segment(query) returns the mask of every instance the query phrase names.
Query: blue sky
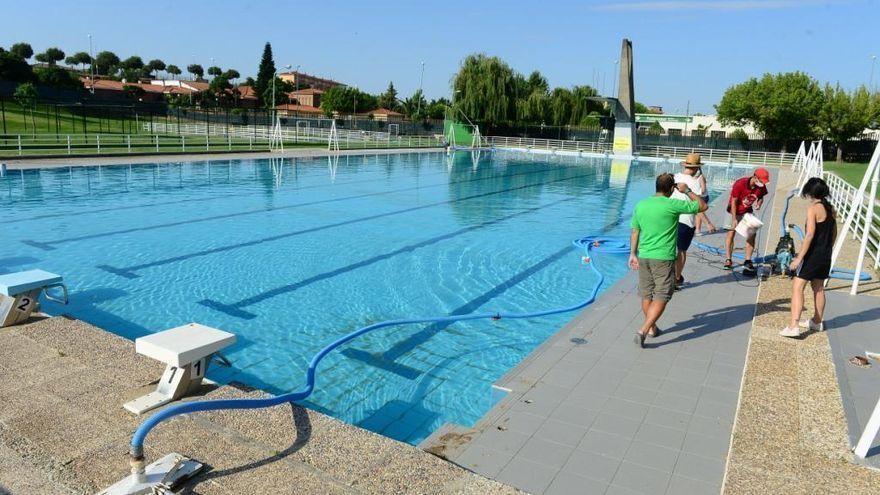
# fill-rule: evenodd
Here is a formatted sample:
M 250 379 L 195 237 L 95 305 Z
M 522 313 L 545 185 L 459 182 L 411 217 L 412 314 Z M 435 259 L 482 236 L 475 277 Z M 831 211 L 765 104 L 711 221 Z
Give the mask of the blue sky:
M 683 112 L 689 100 L 691 111 L 710 113 L 726 87 L 763 72 L 802 70 L 821 80 L 852 87 L 869 82 L 872 55 L 880 55 L 880 37 L 876 37 L 880 3 L 871 0 L 587 1 L 412 1 L 384 2 L 216 0 L 212 2 L 154 0 L 150 2 L 68 1 L 45 0 L 38 2 L 4 2 L 0 46 L 28 40 L 37 52 L 54 45 L 70 53 L 88 49 L 88 33 L 93 34 L 96 51 L 108 49 L 123 57 L 138 54 L 146 61 L 156 57 L 183 67 L 196 61 L 207 68 L 213 57 L 218 66 L 238 69 L 244 76 L 255 74 L 264 41 L 272 42 L 277 66 L 301 65 L 303 71 L 337 79 L 371 92 L 381 92 L 391 79 L 404 97 L 419 87 L 420 61 L 425 61 L 424 89 L 428 97 L 448 96 L 450 79 L 467 53 L 482 52 L 501 57 L 522 73 L 538 68 L 554 86 L 591 84 L 610 91 L 621 38 L 629 37 L 634 43 L 636 98 L 643 103 L 662 105 L 667 113 Z M 876 68 L 875 85 L 880 77 L 880 67 Z

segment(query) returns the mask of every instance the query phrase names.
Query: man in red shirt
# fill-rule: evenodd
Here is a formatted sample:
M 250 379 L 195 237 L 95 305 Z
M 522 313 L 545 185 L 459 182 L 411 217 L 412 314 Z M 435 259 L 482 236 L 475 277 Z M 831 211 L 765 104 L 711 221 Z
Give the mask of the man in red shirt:
M 734 241 L 736 233 L 734 229 L 744 215 L 760 209 L 763 203 L 763 199 L 767 194 L 766 184 L 770 182 L 770 173 L 764 168 L 757 168 L 752 176 L 740 178 L 733 183 L 727 209 L 731 216 L 731 230 L 728 231 L 726 241 L 726 258 L 723 269 L 729 270 L 733 269 L 732 256 L 734 248 Z M 755 245 L 755 236 L 754 232 L 746 239 L 744 271 L 754 273 L 755 269 L 751 260 Z

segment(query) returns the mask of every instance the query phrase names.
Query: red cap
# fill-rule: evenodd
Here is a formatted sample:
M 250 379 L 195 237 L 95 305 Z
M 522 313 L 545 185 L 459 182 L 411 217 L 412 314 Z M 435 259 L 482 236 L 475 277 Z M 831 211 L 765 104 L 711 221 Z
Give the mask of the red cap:
M 760 167 L 755 170 L 754 175 L 757 179 L 766 184 L 770 182 L 770 175 L 767 169 Z

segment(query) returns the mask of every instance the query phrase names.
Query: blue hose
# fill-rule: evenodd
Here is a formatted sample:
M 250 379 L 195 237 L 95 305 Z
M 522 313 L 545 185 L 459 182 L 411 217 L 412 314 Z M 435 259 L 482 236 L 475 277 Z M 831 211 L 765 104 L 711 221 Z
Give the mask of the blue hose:
M 481 313 L 453 316 L 444 316 L 388 320 L 363 327 L 341 337 L 318 352 L 311 360 L 306 373 L 306 386 L 301 390 L 266 398 L 256 399 L 243 399 L 205 400 L 181 403 L 162 410 L 145 420 L 137 429 L 133 435 L 130 444 L 130 454 L 133 459 L 140 461 L 143 457 L 143 447 L 146 437 L 151 430 L 163 421 L 178 415 L 202 411 L 228 409 L 250 409 L 270 407 L 305 399 L 310 396 L 315 387 L 317 366 L 326 355 L 337 348 L 368 332 L 387 327 L 427 323 L 447 323 L 470 320 L 487 319 L 497 320 L 502 318 L 515 319 L 525 319 L 569 312 L 583 308 L 594 302 L 605 279 L 603 273 L 590 261 L 590 267 L 600 278 L 585 300 L 570 306 L 527 313 Z M 588 256 L 593 251 L 614 254 L 629 253 L 629 241 L 618 238 L 595 236 L 586 236 L 572 242 L 577 247 L 584 248 Z

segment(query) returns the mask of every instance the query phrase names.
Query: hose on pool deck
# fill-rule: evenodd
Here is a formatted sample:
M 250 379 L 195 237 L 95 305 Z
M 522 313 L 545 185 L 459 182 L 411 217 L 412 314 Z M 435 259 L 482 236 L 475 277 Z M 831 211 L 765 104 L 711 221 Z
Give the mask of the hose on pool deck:
M 788 235 L 787 227 L 790 227 L 799 237 L 802 242 L 805 235 L 800 226 L 793 224 L 787 226 L 786 221 L 791 200 L 799 191 L 795 188 L 790 191 L 785 200 L 780 222 L 780 236 L 784 236 Z M 855 271 L 837 268 L 833 268 L 829 276 L 836 279 L 852 279 Z M 723 249 L 703 243 L 695 241 L 694 244 L 701 249 L 710 253 L 722 256 L 726 254 Z M 753 261 L 757 263 L 763 263 L 775 260 L 776 254 L 768 254 L 764 256 L 754 257 Z M 871 280 L 871 275 L 864 272 L 860 272 L 859 277 L 860 281 L 867 281 Z M 733 257 L 737 259 L 744 259 L 744 255 L 739 253 L 733 253 Z
M 598 275 L 598 280 L 586 299 L 570 306 L 526 313 L 509 313 L 489 312 L 452 316 L 438 316 L 388 320 L 360 328 L 339 338 L 322 349 L 311 359 L 306 374 L 306 386 L 301 390 L 265 398 L 255 399 L 240 399 L 206 400 L 187 402 L 174 405 L 160 411 L 143 421 L 133 435 L 130 444 L 130 454 L 133 461 L 142 462 L 144 453 L 143 446 L 148 433 L 161 422 L 178 415 L 202 411 L 217 410 L 265 408 L 306 399 L 314 390 L 318 365 L 325 356 L 335 349 L 366 333 L 382 328 L 414 324 L 450 322 L 485 319 L 525 319 L 569 312 L 583 308 L 594 302 L 605 279 L 604 275 L 591 259 L 590 253 L 629 254 L 629 239 L 601 236 L 586 236 L 573 241 L 574 246 L 585 249 L 586 255 L 585 259 L 592 271 Z

